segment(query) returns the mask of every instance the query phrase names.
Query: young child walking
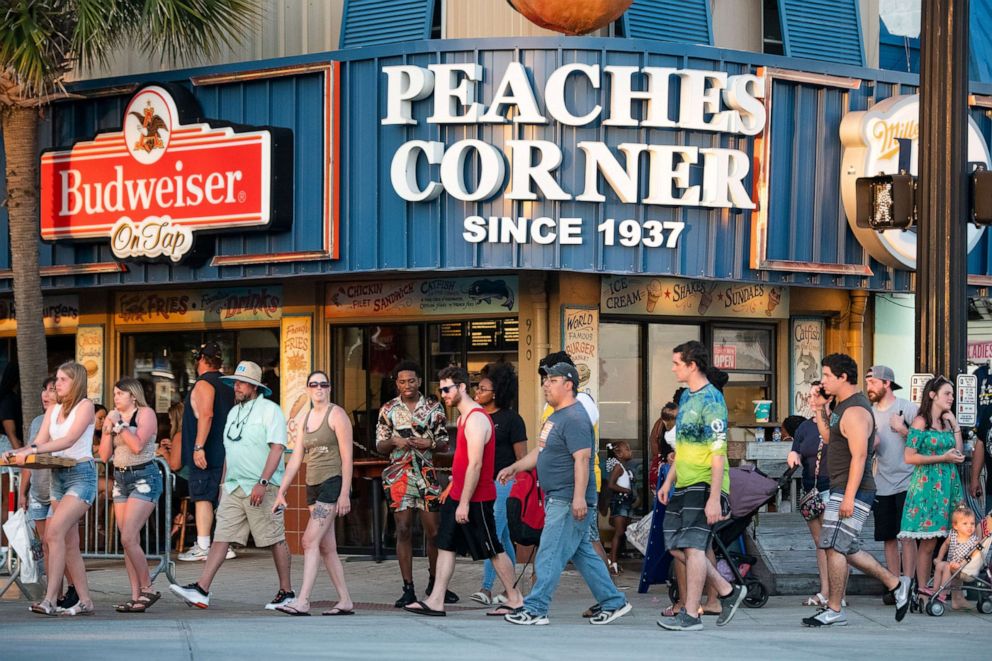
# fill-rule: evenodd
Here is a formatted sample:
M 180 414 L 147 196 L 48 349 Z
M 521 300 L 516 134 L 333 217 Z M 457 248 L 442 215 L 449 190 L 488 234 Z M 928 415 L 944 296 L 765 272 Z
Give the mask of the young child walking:
M 609 477 L 608 487 L 611 493 L 610 508 L 610 518 L 614 531 L 614 535 L 609 556 L 610 572 L 617 576 L 620 572 L 618 561 L 619 550 L 627 527 L 630 521 L 633 504 L 632 480 L 633 474 L 626 466 L 632 457 L 632 452 L 628 443 L 624 441 L 619 441 L 607 445 L 607 459 L 606 466 Z
M 979 547 L 981 542 L 975 532 L 977 521 L 975 513 L 967 506 L 961 505 L 953 511 L 951 524 L 952 530 L 939 549 L 935 562 L 934 590 L 945 584 L 955 572 L 968 562 L 969 557 Z M 967 610 L 969 605 L 958 587 L 951 591 L 952 609 L 957 610 Z M 946 590 L 937 597 L 942 601 L 946 601 Z

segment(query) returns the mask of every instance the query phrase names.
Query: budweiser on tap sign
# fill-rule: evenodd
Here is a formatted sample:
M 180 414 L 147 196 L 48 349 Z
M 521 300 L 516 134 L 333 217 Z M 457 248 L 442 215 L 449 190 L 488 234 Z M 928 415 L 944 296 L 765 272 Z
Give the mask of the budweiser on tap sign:
M 113 254 L 120 260 L 136 259 L 178 262 L 194 250 L 194 233 L 252 229 L 286 230 L 291 222 L 293 177 L 292 131 L 283 128 L 239 126 L 201 118 L 198 104 L 190 92 L 175 85 L 149 85 L 137 91 L 125 108 L 120 129 L 71 146 L 44 152 L 41 158 L 41 236 L 45 241 L 109 239 Z

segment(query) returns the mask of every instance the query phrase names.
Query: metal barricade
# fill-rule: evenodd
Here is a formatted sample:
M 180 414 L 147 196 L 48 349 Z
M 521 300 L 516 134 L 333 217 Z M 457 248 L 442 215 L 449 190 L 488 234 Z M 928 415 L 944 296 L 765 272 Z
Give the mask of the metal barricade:
M 83 559 L 125 559 L 115 519 L 112 494 L 114 473 L 112 462 L 105 462 L 95 459 L 98 475 L 98 491 L 96 500 L 88 510 L 80 525 L 80 547 Z M 172 497 L 175 484 L 175 477 L 164 458 L 156 457 L 154 462 L 163 475 L 164 491 L 141 532 L 142 547 L 149 562 L 150 575 L 153 580 L 164 571 L 170 583 L 175 583 L 174 564 L 171 559 Z
M 20 478 L 20 471 L 14 467 L 6 466 L 0 475 L 6 475 L 7 489 L 4 496 L 6 503 L 6 512 L 3 518 L 4 522 L 16 509 L 17 492 Z M 12 575 L 14 571 L 14 555 L 11 549 L 9 542 L 1 530 L 0 535 L 3 539 L 3 545 L 0 549 L 2 569 L 0 572 L 4 575 Z

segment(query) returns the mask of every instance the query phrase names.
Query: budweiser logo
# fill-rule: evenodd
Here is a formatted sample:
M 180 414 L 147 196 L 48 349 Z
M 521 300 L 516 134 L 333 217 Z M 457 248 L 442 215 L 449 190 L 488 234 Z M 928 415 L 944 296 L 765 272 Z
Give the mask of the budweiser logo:
M 97 135 L 93 140 L 77 143 L 70 148 L 45 152 L 41 160 L 41 237 L 46 240 L 110 238 L 111 251 L 120 259 L 168 259 L 177 263 L 194 247 L 194 232 L 284 226 L 291 216 L 291 195 L 273 190 L 273 160 L 279 164 L 280 184 L 287 173 L 291 176 L 284 186 L 291 186 L 292 151 L 290 131 L 284 129 L 231 127 L 190 120 L 199 114 L 187 91 L 155 85 L 143 88 L 132 97 L 123 114 L 121 130 Z M 177 106 L 177 97 L 186 104 Z

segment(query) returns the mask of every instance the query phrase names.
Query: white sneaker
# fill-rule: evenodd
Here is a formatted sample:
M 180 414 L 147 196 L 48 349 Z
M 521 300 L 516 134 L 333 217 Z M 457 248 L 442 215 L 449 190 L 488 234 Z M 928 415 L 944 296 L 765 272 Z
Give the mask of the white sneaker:
M 801 623 L 805 626 L 810 627 L 837 626 L 846 626 L 848 622 L 846 614 L 843 610 L 839 611 L 834 611 L 829 608 L 824 608 L 815 615 L 811 617 L 803 618 Z
M 232 547 L 229 546 L 225 557 L 226 560 L 230 560 L 236 558 L 237 556 L 235 552 Z
M 174 584 L 170 585 L 170 590 L 176 595 L 185 601 L 187 605 L 194 606 L 201 609 L 206 609 L 209 605 L 209 593 L 205 594 L 201 591 L 195 582 L 185 586 Z
M 197 543 L 192 546 L 188 551 L 179 555 L 178 560 L 186 562 L 205 561 L 209 553 L 209 549 L 204 549 Z

